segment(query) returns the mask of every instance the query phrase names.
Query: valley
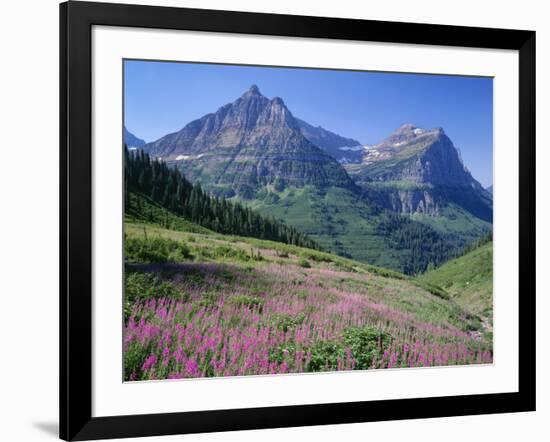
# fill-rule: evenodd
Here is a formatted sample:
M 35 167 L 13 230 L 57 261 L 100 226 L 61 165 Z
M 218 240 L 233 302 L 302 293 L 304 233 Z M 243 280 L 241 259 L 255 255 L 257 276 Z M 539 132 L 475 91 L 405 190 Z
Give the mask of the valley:
M 221 107 L 216 111 L 188 124 L 181 130 L 144 145 L 142 149 L 154 159 L 176 168 L 192 183 L 199 183 L 205 191 L 228 200 L 238 201 L 260 213 L 280 219 L 315 239 L 325 250 L 410 274 L 421 273 L 430 265 L 437 266 L 456 255 L 471 242 L 492 229 L 492 197 L 472 177 L 462 163 L 459 154 L 442 130 L 426 130 L 407 125 L 400 127 L 383 142 L 368 149 L 362 148 L 357 140 L 343 137 L 294 117 L 281 98 L 267 99 L 254 84 L 238 99 Z
M 149 143 L 125 130 L 124 261 L 124 381 L 130 381 L 480 364 L 493 362 L 492 231 L 492 185 L 485 190 L 464 164 L 460 152 L 442 128 L 426 129 L 406 123 L 377 144 L 366 146 L 354 138 L 343 136 L 295 117 L 281 97 L 268 98 L 253 84 L 238 98 Z

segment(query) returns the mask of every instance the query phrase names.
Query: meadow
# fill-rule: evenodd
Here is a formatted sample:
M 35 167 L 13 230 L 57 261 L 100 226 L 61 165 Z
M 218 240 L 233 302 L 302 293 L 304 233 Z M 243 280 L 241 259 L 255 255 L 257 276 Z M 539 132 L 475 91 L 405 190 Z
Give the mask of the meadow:
M 259 375 L 308 372 L 458 365 L 491 363 L 493 358 L 491 336 L 485 329 L 480 316 L 468 311 L 445 290 L 431 280 L 415 278 L 331 254 L 276 242 L 215 233 L 206 229 L 185 225 L 176 230 L 128 218 L 125 227 L 125 272 L 124 349 L 126 381 L 199 377 Z

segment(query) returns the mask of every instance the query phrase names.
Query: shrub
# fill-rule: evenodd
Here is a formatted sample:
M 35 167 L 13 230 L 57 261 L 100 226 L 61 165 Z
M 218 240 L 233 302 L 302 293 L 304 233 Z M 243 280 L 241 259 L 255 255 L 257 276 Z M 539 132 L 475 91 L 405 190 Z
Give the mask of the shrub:
M 288 330 L 292 330 L 302 324 L 306 318 L 305 313 L 300 313 L 294 316 L 289 314 L 281 313 L 277 313 L 272 315 L 269 319 L 269 325 L 270 325 L 286 333 Z
M 167 298 L 175 298 L 186 302 L 189 298 L 189 295 L 179 291 L 170 283 L 161 280 L 158 275 L 149 273 L 133 272 L 126 272 L 125 277 L 125 300 L 124 309 L 125 321 L 127 321 L 131 313 L 134 304 L 140 300 Z
M 145 299 L 176 298 L 180 299 L 188 297 L 179 291 L 170 283 L 163 281 L 155 274 L 138 272 L 126 272 L 125 277 L 126 281 L 125 286 L 125 292 L 126 298 L 131 302 Z
M 133 342 L 126 348 L 124 352 L 125 380 L 141 380 L 145 378 L 142 372 L 142 367 L 144 362 L 150 355 L 154 345 L 149 345 L 143 346 L 137 342 Z M 133 374 L 136 379 L 130 379 Z
M 311 264 L 307 260 L 302 258 L 302 259 L 299 260 L 298 263 L 299 266 L 305 268 L 311 268 Z
M 335 261 L 333 265 L 336 271 L 337 270 L 338 271 L 351 273 L 356 271 L 353 267 L 346 264 L 340 261 Z
M 188 261 L 192 257 L 189 247 L 185 243 L 165 238 L 157 237 L 153 238 L 125 238 L 125 257 L 129 262 L 144 263 L 153 263 Z
M 255 260 L 256 261 L 263 261 L 263 257 L 260 251 L 258 249 L 256 253 L 253 248 L 251 248 L 250 255 L 251 259 Z
M 218 301 L 219 297 L 219 295 L 214 293 L 209 292 L 205 292 L 201 294 L 201 299 L 197 301 L 194 303 L 194 307 L 196 307 L 193 311 L 194 314 L 200 307 L 213 308 Z
M 341 343 L 329 341 L 318 341 L 310 348 L 311 358 L 306 368 L 307 371 L 312 372 L 336 369 L 338 366 L 338 359 L 343 360 L 345 357 L 345 350 Z
M 222 245 L 214 248 L 213 253 L 214 257 L 220 257 L 226 259 L 232 259 L 245 262 L 250 260 L 250 256 L 243 250 L 239 248 L 234 248 L 226 245 Z
M 296 347 L 294 343 L 289 342 L 278 346 L 269 350 L 269 362 L 276 362 L 281 365 L 285 360 L 289 366 L 293 363 L 296 351 Z
M 263 299 L 257 297 L 246 295 L 237 295 L 228 299 L 227 303 L 240 306 L 245 306 L 249 308 L 257 308 L 261 311 L 264 302 Z
M 310 260 L 317 262 L 324 262 L 329 263 L 333 261 L 333 259 L 328 255 L 317 253 L 316 253 L 309 252 L 304 254 L 304 257 Z
M 355 369 L 367 369 L 371 366 L 373 358 L 378 358 L 382 353 L 384 347 L 388 346 L 391 342 L 391 336 L 387 333 L 372 327 L 367 326 L 363 327 L 350 327 L 344 331 L 343 339 L 346 346 L 350 348 L 352 355 L 356 361 Z

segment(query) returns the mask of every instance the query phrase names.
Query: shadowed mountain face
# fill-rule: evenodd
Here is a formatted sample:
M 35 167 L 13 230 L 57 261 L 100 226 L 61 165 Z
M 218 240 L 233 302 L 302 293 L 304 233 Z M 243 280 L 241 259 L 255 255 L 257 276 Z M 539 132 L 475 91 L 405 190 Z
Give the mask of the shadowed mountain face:
M 144 147 L 151 156 L 175 163 L 190 180 L 200 182 L 212 190 L 224 193 L 233 191 L 244 198 L 257 187 L 275 185 L 279 187 L 313 185 L 318 187 L 335 186 L 353 189 L 354 184 L 340 164 L 336 160 L 305 138 L 297 121 L 280 98 L 268 99 L 260 93 L 258 87 L 254 85 L 234 102 L 225 105 L 216 111 L 190 123 L 178 132 L 166 136 Z
M 451 203 L 458 205 L 481 220 L 492 222 L 492 196 L 472 176 L 463 163 L 459 152 L 441 128 L 426 130 L 407 124 L 399 128 L 381 143 L 366 150 L 361 163 L 346 165 L 346 169 L 356 182 L 372 192 L 377 191 L 376 197 L 382 205 L 398 212 L 412 214 L 441 215 L 444 207 Z
M 124 144 L 130 149 L 142 148 L 146 143 L 145 141 L 137 137 L 132 133 L 128 131 L 126 127 L 124 127 Z
M 302 133 L 307 139 L 330 155 L 341 163 L 356 163 L 361 161 L 363 154 L 364 148 L 359 141 L 351 138 L 346 138 L 325 129 L 320 126 L 315 127 L 304 121 L 296 118 Z

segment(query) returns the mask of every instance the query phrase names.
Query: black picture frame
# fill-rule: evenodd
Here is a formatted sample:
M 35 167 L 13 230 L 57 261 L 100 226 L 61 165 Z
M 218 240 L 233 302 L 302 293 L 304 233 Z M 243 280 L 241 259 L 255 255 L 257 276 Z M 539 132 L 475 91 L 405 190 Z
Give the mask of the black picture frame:
M 529 31 L 283 15 L 69 1 L 60 5 L 60 435 L 63 440 L 84 440 L 315 425 L 527 411 L 535 411 L 535 32 Z M 519 54 L 519 285 L 519 392 L 357 402 L 139 415 L 92 417 L 92 137 L 91 30 L 94 25 L 165 29 L 383 42 L 516 50 Z

